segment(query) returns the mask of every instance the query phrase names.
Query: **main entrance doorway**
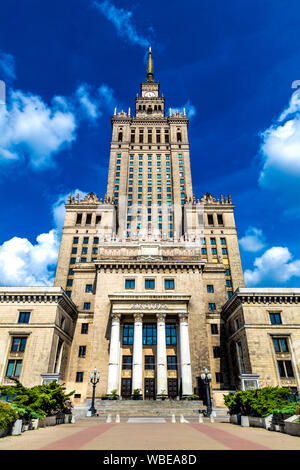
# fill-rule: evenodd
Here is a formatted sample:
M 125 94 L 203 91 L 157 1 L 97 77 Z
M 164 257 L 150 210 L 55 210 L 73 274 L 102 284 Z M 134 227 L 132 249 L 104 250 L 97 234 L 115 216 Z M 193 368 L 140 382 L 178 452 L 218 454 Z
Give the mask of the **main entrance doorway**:
M 122 378 L 121 385 L 121 392 L 122 398 L 126 399 L 130 399 L 131 397 L 131 396 L 132 378 Z
M 153 378 L 145 378 L 144 383 L 144 399 L 155 399 L 155 379 Z
M 168 397 L 172 398 L 176 398 L 178 394 L 178 383 L 177 378 L 169 378 L 168 381 Z

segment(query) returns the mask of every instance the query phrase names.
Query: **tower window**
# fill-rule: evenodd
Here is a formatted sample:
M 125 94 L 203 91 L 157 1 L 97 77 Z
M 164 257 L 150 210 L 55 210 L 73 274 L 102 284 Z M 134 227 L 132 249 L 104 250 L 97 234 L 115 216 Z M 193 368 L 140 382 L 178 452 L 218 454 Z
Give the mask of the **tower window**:
M 122 142 L 123 136 L 123 132 L 119 132 L 118 135 L 118 141 L 121 142 Z
M 270 318 L 271 325 L 272 324 L 282 324 L 281 315 L 279 312 L 277 313 L 271 313 L 269 314 Z
M 211 334 L 214 334 L 212 335 L 218 334 L 218 324 L 211 324 Z
M 76 221 L 76 225 L 80 225 L 82 222 L 82 213 L 78 213 L 77 216 Z
M 210 225 L 214 225 L 213 216 L 212 214 L 208 214 L 207 218 L 208 216 L 208 224 Z
M 181 142 L 182 140 L 182 136 L 180 132 L 177 132 L 177 142 Z
M 217 215 L 218 225 L 223 225 L 223 218 L 222 214 L 219 214 Z
M 90 225 L 91 224 L 92 214 L 90 213 L 89 212 L 86 216 L 86 225 Z

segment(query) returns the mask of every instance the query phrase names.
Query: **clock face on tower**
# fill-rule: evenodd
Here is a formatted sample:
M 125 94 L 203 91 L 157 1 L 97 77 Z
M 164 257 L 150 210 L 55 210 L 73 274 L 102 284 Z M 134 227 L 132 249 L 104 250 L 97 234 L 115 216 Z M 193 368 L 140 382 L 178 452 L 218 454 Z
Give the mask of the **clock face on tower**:
M 151 91 L 145 93 L 145 97 L 150 97 L 148 98 L 155 97 L 155 93 Z

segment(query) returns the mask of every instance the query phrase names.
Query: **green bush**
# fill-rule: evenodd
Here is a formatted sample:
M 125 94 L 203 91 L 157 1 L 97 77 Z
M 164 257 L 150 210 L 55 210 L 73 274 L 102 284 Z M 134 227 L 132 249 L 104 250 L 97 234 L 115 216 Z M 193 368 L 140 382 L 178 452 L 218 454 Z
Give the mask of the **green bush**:
M 224 396 L 224 402 L 229 410 L 229 414 L 232 415 L 241 413 L 244 415 L 259 417 L 265 417 L 273 413 L 277 410 L 285 408 L 293 404 L 288 400 L 292 397 L 292 393 L 290 389 L 275 387 L 266 387 L 250 390 L 237 392 L 233 394 Z
M 295 403 L 290 403 L 285 406 L 281 408 L 275 409 L 273 412 L 273 414 L 278 414 L 291 415 L 299 414 L 300 409 L 299 404 L 299 402 L 293 402 Z M 298 408 L 298 412 L 297 414 L 297 410 Z
M 0 387 L 0 394 L 9 393 L 17 394 L 16 395 L 12 402 L 12 405 L 18 415 L 27 420 L 31 418 L 41 418 L 52 415 L 57 411 L 63 411 L 67 410 L 65 402 L 74 392 L 73 390 L 70 394 L 65 394 L 65 388 L 61 386 L 54 381 L 49 384 L 41 385 L 30 388 L 24 387 L 17 379 L 13 379 L 16 385 L 12 386 L 6 386 Z
M 0 402 L 0 430 L 1 430 L 12 427 L 13 423 L 18 419 L 18 416 L 16 412 L 10 405 L 10 404 L 4 402 Z

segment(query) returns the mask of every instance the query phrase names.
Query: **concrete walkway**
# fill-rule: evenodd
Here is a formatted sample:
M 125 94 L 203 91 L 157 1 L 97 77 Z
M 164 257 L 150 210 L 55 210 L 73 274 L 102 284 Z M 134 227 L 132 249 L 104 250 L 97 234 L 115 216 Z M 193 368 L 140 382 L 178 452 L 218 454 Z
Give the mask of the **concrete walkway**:
M 206 421 L 202 424 L 194 423 L 174 424 L 170 422 L 162 423 L 130 423 L 123 421 L 119 424 L 107 424 L 91 418 L 79 420 L 74 424 L 67 424 L 44 428 L 32 431 L 28 431 L 19 436 L 8 436 L 0 439 L 0 450 L 113 450 L 257 450 L 300 450 L 300 438 L 277 432 L 273 432 L 257 428 L 247 428 L 227 423 Z

